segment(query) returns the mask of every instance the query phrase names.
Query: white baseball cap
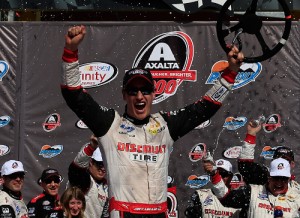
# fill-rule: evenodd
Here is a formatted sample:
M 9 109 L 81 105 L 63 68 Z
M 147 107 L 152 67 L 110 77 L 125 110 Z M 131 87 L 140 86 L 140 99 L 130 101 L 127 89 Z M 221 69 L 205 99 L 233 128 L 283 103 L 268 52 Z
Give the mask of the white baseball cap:
M 276 176 L 291 177 L 291 172 L 290 165 L 288 161 L 282 158 L 276 158 L 278 159 L 274 159 L 270 164 L 270 176 Z
M 90 158 L 92 158 L 96 161 L 103 161 L 102 155 L 99 148 L 97 148 L 93 153 L 92 157 Z
M 25 172 L 23 165 L 20 161 L 14 160 L 10 160 L 6 162 L 5 162 L 2 167 L 1 170 L 1 176 L 8 175 L 10 175 L 17 172 L 22 172 L 26 173 Z
M 232 172 L 232 165 L 229 161 L 222 159 L 220 159 L 216 161 L 216 167 L 219 168 L 219 167 L 224 169 L 225 170 L 229 172 Z

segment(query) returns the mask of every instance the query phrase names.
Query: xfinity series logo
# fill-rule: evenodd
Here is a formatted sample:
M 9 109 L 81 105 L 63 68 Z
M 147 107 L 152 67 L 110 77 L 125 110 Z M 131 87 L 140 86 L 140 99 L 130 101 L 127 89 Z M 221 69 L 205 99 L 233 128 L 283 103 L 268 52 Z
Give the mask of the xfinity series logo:
M 82 86 L 85 88 L 91 88 L 100 86 L 108 83 L 114 79 L 115 79 L 118 73 L 117 68 L 113 65 L 108 63 L 100 62 L 93 62 L 91 63 L 86 63 L 79 66 L 79 68 L 81 76 Z
M 255 80 L 261 72 L 262 71 L 262 67 L 261 63 L 243 63 L 241 66 L 237 76 L 236 75 L 234 86 L 233 84 L 232 90 L 238 89 L 250 83 L 250 82 L 254 82 Z M 205 84 L 214 84 L 219 78 L 226 67 L 228 67 L 228 62 L 226 61 L 217 61 L 213 66 L 211 70 L 211 73 L 207 80 Z
M 155 82 L 156 96 L 153 102 L 155 104 L 161 102 L 175 94 L 180 84 L 184 81 L 196 81 L 197 70 L 190 70 L 194 55 L 194 49 L 193 42 L 187 34 L 179 31 L 164 33 L 153 38 L 141 49 L 135 59 L 132 68 L 142 68 L 147 69 L 151 72 Z

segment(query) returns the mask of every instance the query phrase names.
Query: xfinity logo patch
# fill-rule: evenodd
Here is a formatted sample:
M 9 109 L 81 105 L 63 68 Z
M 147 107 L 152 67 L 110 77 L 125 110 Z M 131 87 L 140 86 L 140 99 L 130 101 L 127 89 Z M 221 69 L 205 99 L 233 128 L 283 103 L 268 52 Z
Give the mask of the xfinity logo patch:
M 243 146 L 235 146 L 233 147 L 228 148 L 223 152 L 223 156 L 226 158 L 232 159 L 234 158 L 238 158 L 240 154 L 242 147 Z
M 86 63 L 79 66 L 79 69 L 81 76 L 82 87 L 87 88 L 91 88 L 100 86 L 108 83 L 115 79 L 118 73 L 118 72 L 117 68 L 113 65 L 109 63 L 99 62 L 92 62 L 90 63 Z
M 132 68 L 141 68 L 148 69 L 151 73 L 154 79 L 156 91 L 156 96 L 153 103 L 156 104 L 165 100 L 175 94 L 180 84 L 184 81 L 195 82 L 197 79 L 197 70 L 190 70 L 194 55 L 194 46 L 192 40 L 185 32 L 175 31 L 173 32 L 163 33 L 153 38 L 140 50 L 135 59 Z

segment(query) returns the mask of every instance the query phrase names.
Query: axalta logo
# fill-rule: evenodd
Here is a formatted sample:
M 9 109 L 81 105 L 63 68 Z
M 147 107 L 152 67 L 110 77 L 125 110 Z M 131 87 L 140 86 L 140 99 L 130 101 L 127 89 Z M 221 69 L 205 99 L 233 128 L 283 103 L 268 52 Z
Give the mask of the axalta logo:
M 155 82 L 156 96 L 153 102 L 155 104 L 161 102 L 175 94 L 180 84 L 184 81 L 191 81 L 193 82 L 197 80 L 197 70 L 190 70 L 194 55 L 194 47 L 192 39 L 185 33 L 180 31 L 175 31 L 173 32 L 163 33 L 153 38 L 140 50 L 133 63 L 133 68 L 141 68 L 148 69 L 151 73 Z
M 189 153 L 189 158 L 192 162 L 196 162 L 202 159 L 203 157 L 206 153 L 206 144 L 202 143 L 197 143 L 199 144 L 194 145 Z
M 7 73 L 9 69 L 9 66 L 7 62 L 0 60 L 0 80 L 1 82 L 3 78 Z
M 108 83 L 115 79 L 118 73 L 118 72 L 117 68 L 113 65 L 109 63 L 99 62 L 92 62 L 90 63 L 86 63 L 79 66 L 79 68 L 81 76 L 81 83 L 84 88 L 91 88 L 100 86 Z
M 56 113 L 52 113 L 54 114 L 49 115 L 45 120 L 43 124 L 43 127 L 44 131 L 49 132 L 53 131 L 54 130 L 61 125 L 60 120 L 60 115 Z
M 281 123 L 281 118 L 279 114 L 273 114 L 269 116 L 266 120 L 264 124 L 262 125 L 265 132 L 268 133 L 274 132 L 278 128 L 282 126 Z
M 255 80 L 261 72 L 262 71 L 262 67 L 261 63 L 243 63 L 241 66 L 237 76 L 236 75 L 234 86 L 233 84 L 232 90 L 241 88 L 242 87 L 250 83 L 250 82 L 254 82 Z M 214 84 L 219 78 L 226 67 L 228 67 L 228 62 L 226 61 L 218 61 L 212 66 L 211 73 L 207 80 L 205 84 Z

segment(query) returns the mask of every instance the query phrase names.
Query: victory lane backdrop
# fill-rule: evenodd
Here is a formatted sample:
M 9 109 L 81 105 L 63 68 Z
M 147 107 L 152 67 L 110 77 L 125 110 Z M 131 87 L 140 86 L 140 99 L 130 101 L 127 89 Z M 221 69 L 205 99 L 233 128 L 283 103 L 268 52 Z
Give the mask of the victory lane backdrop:
M 23 194 L 26 203 L 43 189 L 36 183 L 43 169 L 50 167 L 57 168 L 64 178 L 60 192 L 64 190 L 67 184 L 67 169 L 81 147 L 88 142 L 92 133 L 67 106 L 60 92 L 61 70 L 61 60 L 64 44 L 64 36 L 70 26 L 81 24 L 87 27 L 87 34 L 79 49 L 79 57 L 82 80 L 86 89 L 101 105 L 114 108 L 123 114 L 124 106 L 121 93 L 123 76 L 126 70 L 136 66 L 150 69 L 156 82 L 157 94 L 153 107 L 153 112 L 160 110 L 175 112 L 179 109 L 199 99 L 212 86 L 213 82 L 220 74 L 226 55 L 217 41 L 215 22 L 196 22 L 185 24 L 170 22 L 94 22 L 84 23 L 62 22 L 51 23 L 39 22 L 21 22 L 15 23 L 5 22 L 0 26 L 0 98 L 1 102 L 0 119 L 0 165 L 11 158 L 23 161 L 26 172 Z M 169 202 L 175 205 L 170 206 L 170 217 L 184 217 L 184 210 L 191 195 L 197 188 L 210 186 L 200 179 L 205 177 L 202 169 L 201 160 L 205 148 L 214 152 L 214 159 L 224 158 L 223 151 L 241 145 L 246 133 L 247 121 L 263 115 L 270 120 L 280 118 L 275 128 L 269 132 L 262 130 L 257 137 L 256 160 L 265 164 L 269 164 L 269 159 L 260 156 L 265 146 L 275 147 L 279 145 L 291 146 L 295 153 L 295 160 L 299 160 L 299 95 L 300 84 L 299 75 L 299 22 L 293 22 L 291 32 L 287 43 L 282 50 L 269 60 L 244 66 L 239 74 L 239 82 L 222 107 L 213 118 L 177 141 L 174 146 L 171 156 L 169 168 L 170 195 Z M 263 37 L 268 38 L 268 34 L 280 35 L 284 24 L 279 22 L 264 22 Z M 237 172 L 236 159 L 233 152 L 226 152 L 231 154 L 225 158 L 232 162 L 234 171 Z M 245 37 L 247 44 L 256 44 L 249 38 Z M 296 180 L 300 173 L 297 166 L 295 170 Z M 258 50 L 259 45 L 250 47 Z M 271 44 L 274 39 L 270 37 Z

